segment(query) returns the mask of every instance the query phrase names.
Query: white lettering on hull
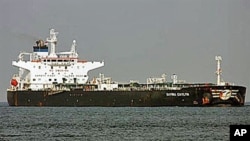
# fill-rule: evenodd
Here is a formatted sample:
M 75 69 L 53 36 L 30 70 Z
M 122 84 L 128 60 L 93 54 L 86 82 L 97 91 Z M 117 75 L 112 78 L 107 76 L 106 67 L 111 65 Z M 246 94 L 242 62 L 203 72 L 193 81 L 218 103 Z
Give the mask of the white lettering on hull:
M 189 96 L 189 93 L 166 93 L 166 96 Z

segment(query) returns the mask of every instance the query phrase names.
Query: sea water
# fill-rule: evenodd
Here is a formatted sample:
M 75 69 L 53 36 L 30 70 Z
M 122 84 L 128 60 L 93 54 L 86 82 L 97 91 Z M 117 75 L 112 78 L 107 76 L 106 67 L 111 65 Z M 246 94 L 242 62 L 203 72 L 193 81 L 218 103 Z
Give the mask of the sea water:
M 9 107 L 7 103 L 1 103 L 0 108 L 0 140 L 5 141 L 26 141 L 30 140 L 35 141 L 89 141 L 124 141 L 146 141 L 157 140 L 161 141 L 174 140 L 209 140 L 213 141 L 224 140 L 229 140 L 229 125 L 250 124 L 250 106 L 248 105 L 241 107 Z

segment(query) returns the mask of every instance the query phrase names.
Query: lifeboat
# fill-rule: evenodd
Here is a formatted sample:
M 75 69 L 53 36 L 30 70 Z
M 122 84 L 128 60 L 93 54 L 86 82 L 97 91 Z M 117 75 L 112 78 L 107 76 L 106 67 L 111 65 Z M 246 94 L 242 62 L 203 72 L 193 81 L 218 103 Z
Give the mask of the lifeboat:
M 12 79 L 11 81 L 11 85 L 16 87 L 18 84 L 18 83 L 16 79 Z

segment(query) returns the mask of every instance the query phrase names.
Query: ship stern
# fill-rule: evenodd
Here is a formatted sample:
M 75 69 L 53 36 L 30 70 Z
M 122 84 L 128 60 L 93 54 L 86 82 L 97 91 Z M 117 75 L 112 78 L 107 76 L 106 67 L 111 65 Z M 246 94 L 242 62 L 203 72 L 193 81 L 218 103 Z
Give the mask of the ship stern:
M 9 106 L 17 106 L 16 96 L 17 98 L 17 96 L 14 91 L 11 91 L 7 90 L 7 101 Z

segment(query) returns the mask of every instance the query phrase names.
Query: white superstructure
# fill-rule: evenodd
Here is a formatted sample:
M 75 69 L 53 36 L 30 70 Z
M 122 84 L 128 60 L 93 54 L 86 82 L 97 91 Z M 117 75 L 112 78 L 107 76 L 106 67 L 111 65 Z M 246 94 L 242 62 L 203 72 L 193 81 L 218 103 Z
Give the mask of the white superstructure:
M 14 75 L 11 82 L 12 88 L 20 90 L 25 89 L 37 90 L 49 88 L 53 89 L 56 85 L 65 84 L 77 84 L 81 85 L 86 83 L 88 79 L 88 71 L 104 66 L 104 61 L 96 62 L 98 61 L 90 61 L 80 60 L 77 53 L 76 48 L 76 42 L 74 39 L 70 51 L 66 52 L 62 52 L 56 53 L 57 36 L 58 32 L 56 33 L 54 29 L 50 29 L 50 38 L 47 38 L 46 43 L 41 40 L 36 42 L 37 46 L 33 46 L 33 53 L 28 53 L 24 52 L 20 53 L 18 61 L 13 61 L 12 65 L 19 68 L 19 73 Z M 50 46 L 46 45 L 50 42 Z M 48 48 L 51 48 L 50 53 Z M 29 57 L 23 57 L 27 55 Z
M 118 83 L 111 80 L 113 79 L 110 77 L 105 77 L 104 74 L 100 73 L 99 76 L 99 78 L 94 78 L 94 80 L 92 81 L 93 84 L 97 84 L 98 86 L 98 90 L 113 90 L 118 89 Z M 94 81 L 94 83 L 93 82 Z

